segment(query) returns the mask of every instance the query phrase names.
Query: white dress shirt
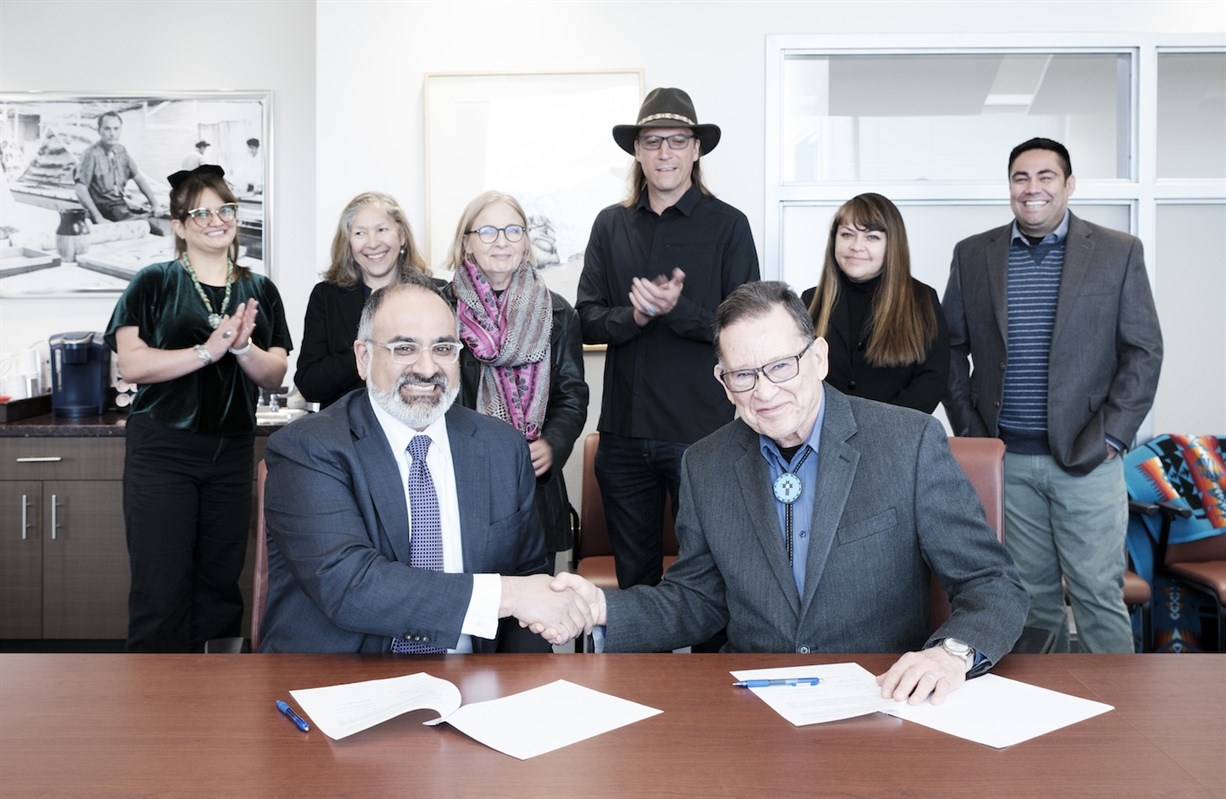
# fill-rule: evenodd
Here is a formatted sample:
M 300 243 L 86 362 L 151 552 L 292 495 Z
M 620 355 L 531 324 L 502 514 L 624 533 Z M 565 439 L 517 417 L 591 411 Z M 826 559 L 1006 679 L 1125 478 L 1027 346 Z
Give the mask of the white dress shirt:
M 445 417 L 441 417 L 422 431 L 414 430 L 387 412 L 372 398 L 371 403 L 400 471 L 402 486 L 409 511 L 409 529 L 411 538 L 412 509 L 409 499 L 407 482 L 411 459 L 407 446 L 415 436 L 425 434 L 432 440 L 427 454 L 426 464 L 433 479 L 438 501 L 444 557 L 444 572 L 463 573 L 464 568 L 458 492 Z M 498 611 L 501 601 L 500 574 L 474 574 L 473 590 L 461 629 L 462 633 L 452 653 L 472 653 L 471 635 L 490 640 L 496 637 L 498 626 Z

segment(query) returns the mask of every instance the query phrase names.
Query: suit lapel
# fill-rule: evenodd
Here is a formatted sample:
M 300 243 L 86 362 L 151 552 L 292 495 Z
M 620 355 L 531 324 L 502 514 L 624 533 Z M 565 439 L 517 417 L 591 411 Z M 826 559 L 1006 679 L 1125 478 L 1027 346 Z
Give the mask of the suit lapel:
M 819 447 L 818 478 L 806 569 L 803 600 L 801 604 L 801 617 L 807 616 L 821 580 L 849 496 L 859 459 L 859 452 L 846 442 L 858 430 L 847 398 L 839 392 L 824 387 L 825 414 Z
M 458 498 L 464 568 L 465 572 L 478 573 L 486 571 L 488 537 L 475 532 L 488 530 L 490 524 L 488 503 L 470 501 L 470 498 L 491 496 L 489 473 L 479 443 L 475 440 L 476 428 L 457 404 L 446 413 L 447 428 Z
M 770 485 L 769 471 L 759 449 L 759 436 L 741 422 L 743 452 L 734 461 L 732 465 L 740 490 L 742 499 L 755 534 L 764 552 L 769 570 L 783 594 L 787 597 L 794 613 L 799 613 L 800 607 L 791 568 L 786 555 Z
M 1062 269 L 1058 294 L 1057 307 L 1052 336 L 1052 346 L 1053 352 L 1061 333 L 1071 325 L 1076 329 L 1077 322 L 1071 309 L 1080 292 L 1088 271 L 1091 267 L 1095 245 L 1089 229 L 1082 221 L 1070 213 L 1069 231 L 1066 240 L 1064 263 Z
M 987 279 L 991 303 L 996 318 L 1002 342 L 1008 340 L 1007 326 L 1008 322 L 1007 293 L 1007 277 L 1010 245 L 1011 225 L 992 231 L 992 235 L 986 246 Z
M 408 564 L 410 560 L 408 536 L 408 510 L 405 497 L 405 487 L 400 484 L 400 469 L 395 459 L 400 454 L 393 454 L 370 405 L 369 395 L 364 393 L 361 397 L 355 398 L 350 407 L 350 422 L 356 454 L 370 491 L 370 499 L 381 528 L 388 537 L 397 561 Z

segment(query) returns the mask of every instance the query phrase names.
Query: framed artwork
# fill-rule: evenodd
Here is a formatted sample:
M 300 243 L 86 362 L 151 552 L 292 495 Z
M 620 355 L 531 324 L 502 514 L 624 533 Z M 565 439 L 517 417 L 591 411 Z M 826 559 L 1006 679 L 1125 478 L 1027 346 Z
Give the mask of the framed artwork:
M 238 230 L 241 264 L 264 274 L 270 273 L 271 92 L 228 92 L 95 94 L 32 92 L 0 93 L 0 296 L 15 298 L 120 293 L 139 269 L 174 257 L 174 236 L 169 219 L 169 174 L 206 163 L 220 165 L 239 202 Z
M 425 133 L 427 221 L 426 250 L 431 268 L 438 271 L 451 245 L 462 210 L 476 195 L 493 189 L 514 195 L 524 207 L 537 263 L 550 289 L 574 302 L 590 228 L 599 210 L 624 198 L 632 160 L 612 141 L 612 126 L 633 122 L 643 97 L 643 70 L 615 69 L 602 71 L 495 74 L 467 73 L 428 73 L 425 80 Z

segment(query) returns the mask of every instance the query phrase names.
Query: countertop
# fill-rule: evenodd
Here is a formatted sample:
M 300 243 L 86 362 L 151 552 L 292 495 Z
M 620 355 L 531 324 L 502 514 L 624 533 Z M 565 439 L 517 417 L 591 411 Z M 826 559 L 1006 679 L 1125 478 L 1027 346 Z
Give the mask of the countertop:
M 24 437 L 124 437 L 128 413 L 113 411 L 100 416 L 89 416 L 73 418 L 47 414 L 7 423 L 0 423 L 0 438 Z M 256 431 L 256 437 L 266 436 L 279 429 L 279 425 L 258 425 Z

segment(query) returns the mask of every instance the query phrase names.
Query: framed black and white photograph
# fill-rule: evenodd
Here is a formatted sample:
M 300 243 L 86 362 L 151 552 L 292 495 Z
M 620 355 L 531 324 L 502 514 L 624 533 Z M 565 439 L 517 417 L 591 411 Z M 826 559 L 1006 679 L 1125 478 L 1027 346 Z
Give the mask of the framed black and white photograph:
M 0 93 L 0 297 L 23 298 L 120 293 L 140 268 L 174 258 L 174 239 L 169 212 L 169 175 L 204 164 L 220 165 L 239 203 L 238 229 L 241 264 L 259 273 L 270 274 L 271 92 L 228 92 L 110 94 L 34 92 Z
M 633 68 L 578 72 L 490 73 L 427 73 L 425 80 L 425 133 L 427 220 L 426 253 L 431 268 L 437 270 L 451 244 L 457 222 L 467 204 L 483 191 L 496 190 L 516 196 L 528 217 L 529 235 L 541 274 L 550 288 L 574 303 L 586 244 L 593 221 L 601 209 L 624 198 L 632 161 L 612 140 L 611 127 L 633 121 L 643 98 L 643 70 Z

